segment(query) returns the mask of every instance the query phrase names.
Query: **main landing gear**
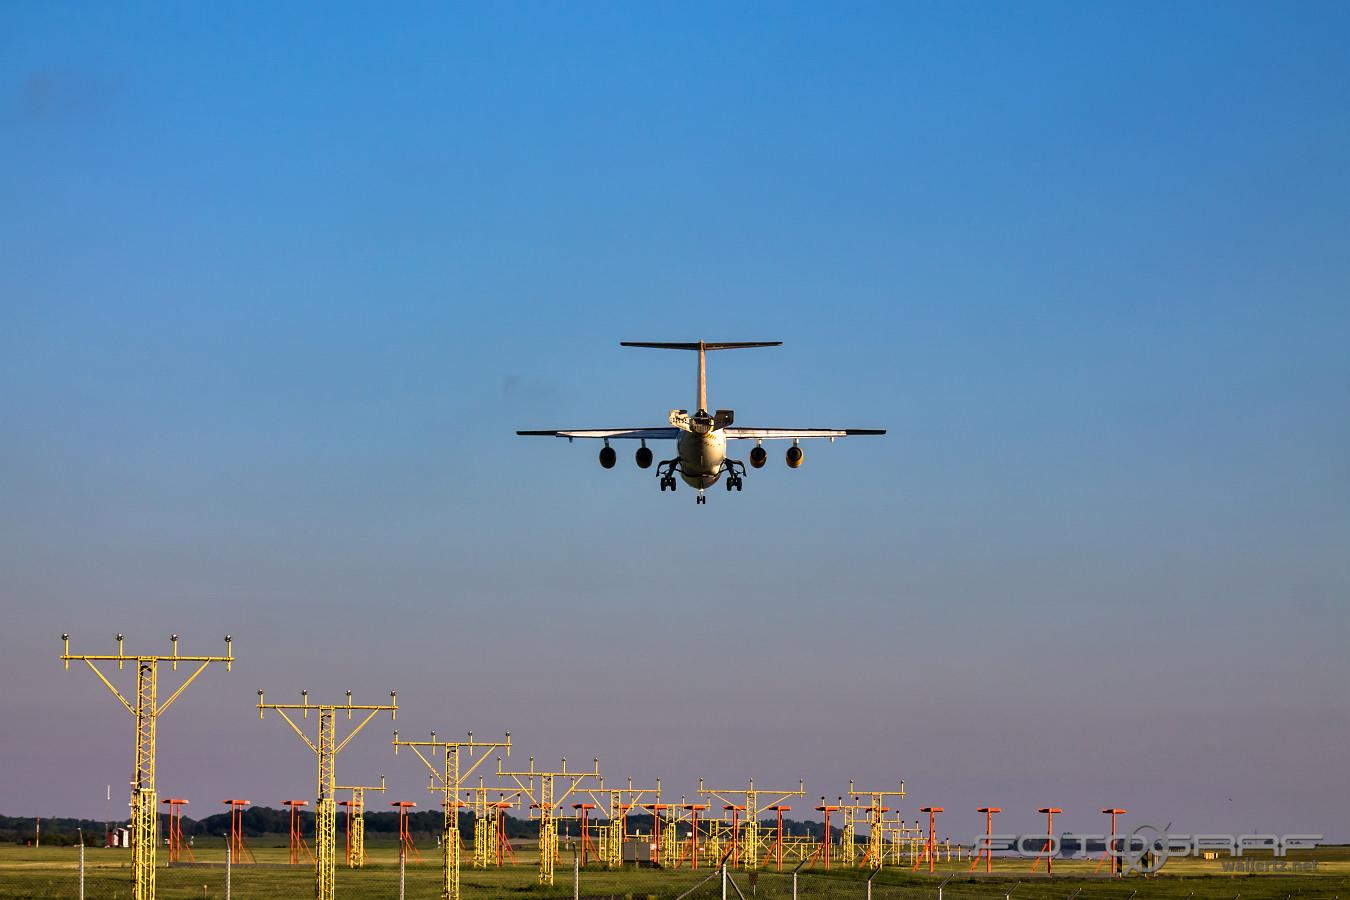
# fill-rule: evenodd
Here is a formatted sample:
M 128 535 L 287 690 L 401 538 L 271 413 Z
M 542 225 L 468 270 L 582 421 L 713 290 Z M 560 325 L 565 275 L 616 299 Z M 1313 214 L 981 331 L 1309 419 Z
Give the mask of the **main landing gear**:
M 722 471 L 727 472 L 726 485 L 727 492 L 734 490 L 740 492 L 743 487 L 743 477 L 746 471 L 743 461 L 728 459 L 724 459 Z
M 657 465 L 657 475 L 659 479 L 660 488 L 663 492 L 667 490 L 675 491 L 677 485 L 675 475 L 679 465 L 680 461 L 678 457 L 672 459 L 659 462 Z
M 658 462 L 656 467 L 661 491 L 675 491 L 677 487 L 677 476 L 681 471 L 681 460 L 678 457 Z M 727 491 L 743 491 L 743 477 L 746 471 L 745 464 L 739 460 L 725 459 L 718 474 L 725 474 Z M 706 505 L 707 500 L 704 488 L 700 487 L 696 496 L 696 505 Z M 699 479 L 700 483 L 705 479 Z

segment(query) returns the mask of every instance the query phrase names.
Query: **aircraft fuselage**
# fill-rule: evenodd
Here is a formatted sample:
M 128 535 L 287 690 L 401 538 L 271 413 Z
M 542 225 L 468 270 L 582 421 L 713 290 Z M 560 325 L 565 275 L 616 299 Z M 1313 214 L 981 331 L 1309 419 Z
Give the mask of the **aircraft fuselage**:
M 680 472 L 682 480 L 690 486 L 701 490 L 713 486 L 720 478 L 726 454 L 726 436 L 720 428 L 701 434 L 690 431 L 681 431 L 677 441 L 677 450 L 680 461 Z

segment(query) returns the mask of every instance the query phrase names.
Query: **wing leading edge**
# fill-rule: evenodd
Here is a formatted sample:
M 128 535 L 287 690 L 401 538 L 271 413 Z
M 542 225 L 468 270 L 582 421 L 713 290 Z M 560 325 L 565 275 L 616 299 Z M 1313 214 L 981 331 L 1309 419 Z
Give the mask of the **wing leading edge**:
M 775 439 L 801 439 L 824 438 L 832 439 L 849 436 L 882 435 L 886 433 L 886 429 L 801 429 L 779 428 L 760 428 L 735 426 L 723 429 L 727 439 L 752 439 L 756 440 Z
M 521 436 L 541 436 L 564 437 L 570 439 L 580 438 L 603 439 L 633 439 L 648 440 L 677 439 L 680 433 L 679 429 L 671 427 L 651 428 L 574 429 L 566 430 L 522 430 L 515 432 Z
M 886 429 L 811 429 L 763 428 L 730 426 L 723 429 L 726 439 L 752 439 L 756 440 L 789 439 L 831 439 L 849 436 L 885 435 Z M 647 440 L 678 439 L 681 430 L 673 427 L 649 428 L 573 429 L 547 430 L 522 430 L 515 432 L 521 436 L 543 436 L 594 439 L 634 439 Z

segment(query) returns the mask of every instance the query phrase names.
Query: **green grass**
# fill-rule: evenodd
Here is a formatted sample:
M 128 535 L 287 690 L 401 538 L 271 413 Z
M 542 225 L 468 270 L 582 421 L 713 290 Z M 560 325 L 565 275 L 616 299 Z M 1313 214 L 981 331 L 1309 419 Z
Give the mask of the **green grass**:
M 1026 860 L 996 860 L 994 875 L 972 877 L 965 862 L 943 862 L 937 877 L 900 868 L 882 870 L 872 881 L 872 900 L 936 900 L 938 885 L 950 876 L 943 888 L 943 900 L 1002 900 L 1011 889 L 1013 900 L 1123 900 L 1136 900 L 1350 900 L 1350 848 L 1332 847 L 1291 854 L 1290 860 L 1317 862 L 1315 874 L 1256 875 L 1224 874 L 1217 862 L 1174 860 L 1160 876 L 1107 879 L 1090 877 L 1092 863 L 1057 862 L 1054 878 L 1028 875 Z M 0 847 L 0 898 L 75 898 L 78 891 L 77 848 Z M 313 895 L 313 869 L 307 865 L 288 867 L 285 846 L 270 838 L 253 842 L 259 865 L 237 865 L 232 868 L 232 898 L 302 900 Z M 553 888 L 537 885 L 535 855 L 526 850 L 519 865 L 487 870 L 462 869 L 462 893 L 466 900 L 571 898 L 573 863 L 565 850 Z M 645 900 L 649 897 L 673 898 L 707 878 L 708 871 L 633 869 L 611 871 L 592 866 L 580 872 L 581 896 Z M 168 900 L 225 897 L 224 850 L 219 840 L 197 842 L 195 849 L 202 866 L 162 868 L 157 873 L 158 897 Z M 397 899 L 399 878 L 396 849 L 388 844 L 371 847 L 371 862 L 363 871 L 338 867 L 338 898 L 355 900 Z M 86 897 L 93 900 L 130 897 L 129 853 L 93 847 L 86 849 Z M 835 867 L 832 871 L 806 870 L 798 878 L 799 900 L 866 900 L 866 871 Z M 423 861 L 406 866 L 406 895 L 409 900 L 431 900 L 440 896 L 440 861 L 435 847 L 423 851 Z M 770 870 L 760 872 L 752 886 L 749 872 L 733 871 L 732 878 L 748 900 L 791 900 L 791 876 Z M 721 880 L 715 877 L 692 894 L 688 900 L 721 898 Z M 727 895 L 740 900 L 731 886 Z

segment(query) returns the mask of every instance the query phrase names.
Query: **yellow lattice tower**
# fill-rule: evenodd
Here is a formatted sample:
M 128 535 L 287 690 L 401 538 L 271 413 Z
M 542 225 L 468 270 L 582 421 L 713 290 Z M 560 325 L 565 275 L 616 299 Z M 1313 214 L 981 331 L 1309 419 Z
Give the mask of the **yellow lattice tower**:
M 804 796 L 804 781 L 800 781 L 798 790 L 765 790 L 756 788 L 753 779 L 749 779 L 747 789 L 711 789 L 705 787 L 703 779 L 700 779 L 698 793 L 703 796 L 716 797 L 735 812 L 737 807 L 743 807 L 744 823 L 741 827 L 739 836 L 732 830 L 728 837 L 731 842 L 739 841 L 740 856 L 746 869 L 754 869 L 759 867 L 761 842 L 760 837 L 760 817 L 770 807 L 780 804 L 789 797 Z M 733 856 L 737 848 L 733 846 Z M 772 798 L 765 802 L 765 797 Z
M 860 865 L 880 869 L 884 864 L 886 857 L 888 827 L 894 823 L 884 815 L 891 810 L 886 806 L 887 798 L 902 799 L 905 795 L 903 779 L 898 791 L 856 791 L 853 782 L 849 783 L 850 808 L 866 814 L 869 830 L 867 847 Z M 903 822 L 897 817 L 896 821 L 903 827 Z
M 841 837 L 839 849 L 839 859 L 845 865 L 852 866 L 856 858 L 856 828 L 859 815 L 865 811 L 865 805 L 858 802 L 852 796 L 853 784 L 850 780 L 849 788 L 850 798 L 850 803 L 844 803 L 844 798 L 840 797 Z
M 584 789 L 596 805 L 607 810 L 608 820 L 601 829 L 600 856 L 609 869 L 622 867 L 622 849 L 627 837 L 626 816 L 631 809 L 651 803 L 660 804 L 660 780 L 657 778 L 655 788 L 634 788 L 630 777 L 625 788 L 604 788 L 602 778 L 600 787 Z M 650 794 L 653 799 L 644 802 Z
M 442 900 L 460 900 L 460 852 L 461 844 L 458 823 L 459 795 L 463 779 L 468 778 L 488 758 L 484 756 L 471 760 L 477 750 L 505 749 L 508 758 L 511 747 L 510 732 L 506 733 L 504 742 L 476 742 L 471 731 L 465 741 L 447 741 L 438 739 L 434 730 L 428 740 L 401 740 L 395 730 L 392 744 L 396 755 L 401 747 L 409 747 L 426 766 L 430 774 L 428 790 L 441 792 L 443 796 L 442 865 Z M 425 753 L 424 749 L 439 758 L 443 756 L 443 769 L 439 769 Z M 461 758 L 461 751 L 467 751 L 471 761 L 466 766 Z
M 530 756 L 528 771 L 502 771 L 499 757 L 497 776 L 512 778 L 522 795 L 531 799 L 540 823 L 539 852 L 539 883 L 551 886 L 554 882 L 554 868 L 558 851 L 557 821 L 559 817 L 557 811 L 572 793 L 587 779 L 595 779 L 598 785 L 600 777 L 598 758 L 594 758 L 594 769 L 589 772 L 568 771 L 565 756 L 562 760 L 561 770 L 547 772 L 534 769 L 534 756 Z M 562 779 L 563 793 L 557 794 L 554 779 Z
M 500 857 L 503 836 L 499 833 L 499 809 L 513 805 L 512 801 L 521 794 L 519 790 L 505 791 L 498 787 L 486 786 L 481 775 L 478 785 L 463 789 L 463 794 L 474 814 L 473 868 L 486 868 L 503 863 Z M 494 793 L 498 795 L 495 800 L 489 796 Z
M 118 651 L 116 655 L 71 655 L 69 651 L 69 634 L 63 634 L 63 662 L 67 670 L 71 661 L 84 661 L 134 718 L 136 736 L 135 759 L 131 783 L 131 833 L 134 900 L 152 900 L 155 896 L 155 878 L 157 839 L 156 746 L 158 718 L 180 697 L 188 686 L 213 662 L 223 662 L 229 672 L 233 661 L 230 635 L 225 636 L 226 656 L 181 656 L 177 650 L 178 634 L 171 635 L 172 654 L 166 655 L 127 656 L 124 652 L 124 635 L 117 634 Z M 196 668 L 161 705 L 158 700 L 158 664 L 167 661 L 175 672 L 179 663 L 197 663 Z M 129 662 L 136 664 L 136 693 L 134 705 L 97 666 L 97 662 L 116 662 L 119 671 Z
M 347 806 L 347 826 L 346 861 L 349 868 L 363 868 L 366 861 L 366 854 L 364 842 L 364 830 L 365 792 L 371 790 L 383 793 L 386 789 L 385 776 L 381 773 L 379 785 L 351 785 L 337 786 L 336 790 L 351 790 L 351 800 L 339 801 L 339 805 Z
M 316 856 L 316 900 L 333 900 L 335 890 L 336 852 L 336 799 L 335 758 L 347 745 L 379 712 L 388 711 L 396 719 L 397 707 L 396 692 L 390 692 L 391 704 L 357 705 L 352 703 L 352 693 L 347 691 L 345 704 L 315 705 L 308 702 L 308 691 L 302 691 L 302 704 L 265 704 L 263 691 L 259 689 L 257 708 L 261 719 L 267 709 L 278 712 L 300 738 L 316 755 L 318 767 L 315 846 Z M 312 740 L 298 725 L 287 711 L 300 711 L 306 720 L 312 710 L 317 716 L 317 738 Z M 339 742 L 337 735 L 336 717 L 338 713 L 345 712 L 349 721 L 353 720 L 353 711 L 367 713 Z

